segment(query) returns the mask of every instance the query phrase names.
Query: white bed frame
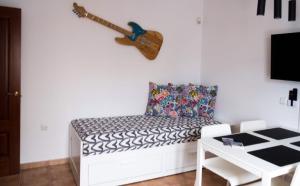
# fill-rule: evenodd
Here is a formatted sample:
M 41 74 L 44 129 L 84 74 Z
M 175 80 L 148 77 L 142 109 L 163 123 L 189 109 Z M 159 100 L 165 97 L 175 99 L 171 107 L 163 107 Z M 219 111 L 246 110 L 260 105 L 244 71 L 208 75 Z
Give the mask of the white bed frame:
M 74 128 L 70 126 L 70 135 L 69 147 L 70 165 L 76 182 L 78 186 L 111 186 L 127 184 L 156 178 L 180 173 L 195 170 L 197 162 L 196 158 L 197 156 L 197 143 L 195 142 L 178 144 L 130 151 L 118 152 L 107 154 L 84 156 L 82 152 L 83 143 Z

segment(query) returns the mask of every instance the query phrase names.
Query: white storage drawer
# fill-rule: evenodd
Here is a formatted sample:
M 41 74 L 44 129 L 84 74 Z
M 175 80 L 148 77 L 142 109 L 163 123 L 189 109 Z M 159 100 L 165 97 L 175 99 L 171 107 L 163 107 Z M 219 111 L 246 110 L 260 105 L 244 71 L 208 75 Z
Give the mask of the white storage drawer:
M 89 185 L 103 184 L 103 183 L 115 181 L 132 178 L 145 175 L 158 173 L 162 171 L 162 162 L 163 160 L 161 152 L 157 151 L 158 152 L 142 152 L 136 151 L 136 154 L 131 154 L 129 155 L 120 153 L 119 156 L 115 156 L 111 158 L 106 158 L 108 159 L 101 162 L 97 162 L 96 164 L 90 164 L 88 169 L 89 171 Z M 116 174 L 118 176 L 116 179 Z
M 191 167 L 196 165 L 197 161 L 197 143 L 193 142 L 193 143 L 182 145 L 174 146 L 175 150 L 176 153 L 170 154 L 167 158 L 165 162 L 166 162 L 165 169 L 168 170 L 181 169 Z

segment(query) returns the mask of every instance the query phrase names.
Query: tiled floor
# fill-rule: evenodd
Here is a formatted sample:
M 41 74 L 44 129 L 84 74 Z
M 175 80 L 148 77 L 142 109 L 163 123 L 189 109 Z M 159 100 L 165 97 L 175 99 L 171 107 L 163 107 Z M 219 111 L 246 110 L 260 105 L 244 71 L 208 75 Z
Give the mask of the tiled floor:
M 20 175 L 16 175 L 7 177 L 0 178 L 0 186 L 76 186 L 70 169 L 68 165 L 57 165 L 55 166 L 51 166 L 42 168 L 32 169 L 22 171 Z M 151 180 L 133 184 L 127 185 L 128 186 L 193 186 L 195 178 L 195 171 L 189 172 L 172 176 Z M 225 186 L 226 184 L 225 180 L 210 172 L 206 170 L 204 170 L 203 186 Z

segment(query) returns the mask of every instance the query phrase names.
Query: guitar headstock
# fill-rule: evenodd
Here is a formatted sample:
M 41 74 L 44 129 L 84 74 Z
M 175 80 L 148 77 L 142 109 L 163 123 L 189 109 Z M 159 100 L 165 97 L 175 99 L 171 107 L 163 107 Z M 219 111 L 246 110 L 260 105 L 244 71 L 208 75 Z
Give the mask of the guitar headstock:
M 85 17 L 89 14 L 88 13 L 83 6 L 79 6 L 77 3 L 73 3 L 73 8 L 74 6 L 73 12 L 77 15 L 79 16 L 77 17 Z

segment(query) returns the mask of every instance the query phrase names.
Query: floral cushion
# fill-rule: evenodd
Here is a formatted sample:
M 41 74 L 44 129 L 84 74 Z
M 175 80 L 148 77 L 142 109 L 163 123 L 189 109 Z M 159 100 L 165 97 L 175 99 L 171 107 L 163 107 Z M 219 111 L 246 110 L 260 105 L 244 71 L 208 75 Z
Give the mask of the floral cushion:
M 191 84 L 187 86 L 186 85 L 182 93 L 181 102 L 180 100 L 181 110 L 182 116 L 191 117 L 206 117 L 212 119 L 214 115 L 214 111 L 215 107 L 217 92 L 217 86 L 210 86 L 210 87 L 199 85 L 195 85 Z
M 165 116 L 176 117 L 181 115 L 180 96 L 179 91 L 180 93 L 179 87 L 171 84 L 165 85 L 158 85 L 154 83 L 150 82 L 149 85 L 149 95 L 148 102 L 146 110 L 146 115 L 155 116 Z

